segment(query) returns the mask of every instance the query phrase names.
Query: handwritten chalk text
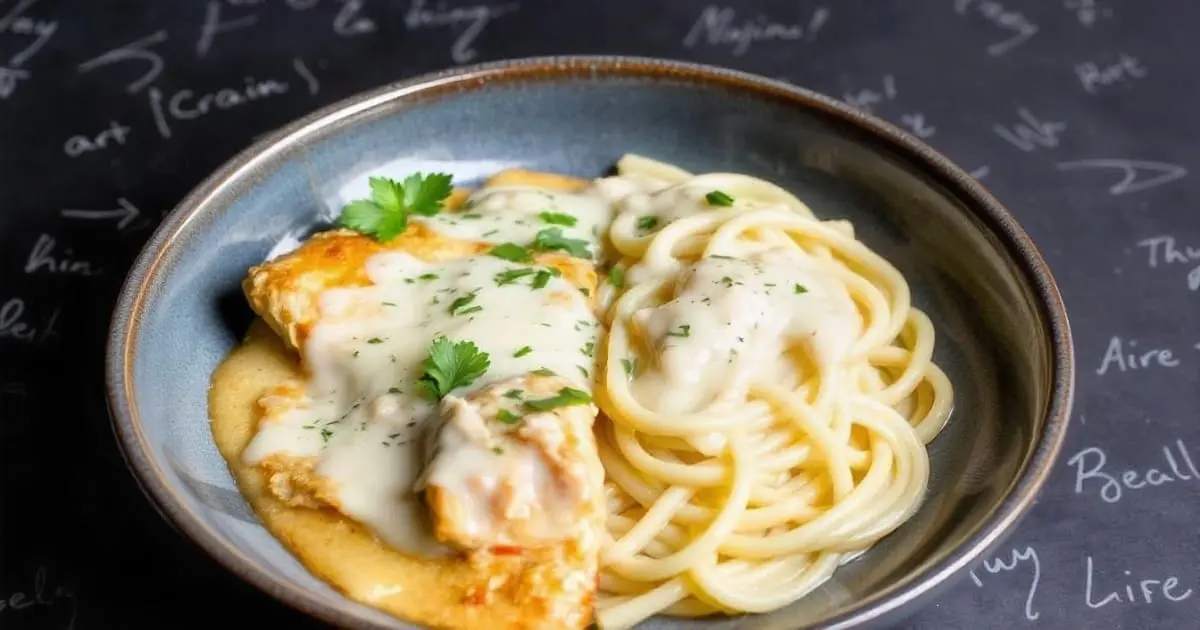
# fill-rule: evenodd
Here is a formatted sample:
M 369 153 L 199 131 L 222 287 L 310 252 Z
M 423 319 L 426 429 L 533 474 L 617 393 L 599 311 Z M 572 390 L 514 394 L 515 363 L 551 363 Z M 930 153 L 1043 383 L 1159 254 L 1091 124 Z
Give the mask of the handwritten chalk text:
M 41 343 L 58 334 L 54 327 L 61 312 L 59 307 L 54 308 L 44 323 L 34 324 L 30 318 L 26 316 L 26 302 L 19 298 L 11 298 L 0 305 L 0 339 L 12 339 L 32 343 Z
M 796 22 L 785 23 L 776 21 L 762 14 L 749 18 L 739 19 L 733 8 L 710 5 L 703 9 L 682 42 L 685 47 L 693 48 L 699 45 L 730 47 L 733 56 L 742 56 L 756 43 L 783 41 L 813 41 L 830 17 L 830 10 L 821 6 L 813 12 L 806 23 Z
M 169 121 L 186 121 L 199 119 L 215 112 L 233 109 L 287 93 L 290 86 L 285 82 L 273 79 L 257 80 L 252 77 L 244 77 L 242 86 L 237 88 L 222 88 L 209 92 L 198 92 L 188 89 L 177 90 L 167 98 L 156 86 L 148 90 L 148 100 L 159 134 L 164 138 L 171 138 L 173 132 Z
M 1096 94 L 1100 92 L 1101 88 L 1123 83 L 1129 83 L 1147 76 L 1149 72 L 1136 57 L 1122 53 L 1115 62 L 1102 65 L 1089 61 L 1074 65 L 1074 70 L 1081 85 L 1089 94 Z
M 1158 601 L 1180 602 L 1192 597 L 1193 591 L 1190 587 L 1183 590 L 1176 576 L 1167 576 L 1163 579 L 1135 579 L 1131 581 L 1121 580 L 1122 584 L 1113 591 L 1095 586 L 1096 582 L 1094 562 L 1092 556 L 1086 556 L 1086 576 L 1084 598 L 1086 605 L 1092 609 L 1098 609 L 1110 604 L 1152 604 Z M 1123 574 L 1126 578 L 1132 577 L 1132 572 L 1124 569 Z
M 1089 493 L 1089 489 L 1099 487 L 1099 497 L 1106 503 L 1118 503 L 1128 491 L 1137 491 L 1172 483 L 1190 481 L 1200 481 L 1200 473 L 1197 469 L 1188 449 L 1182 440 L 1176 440 L 1175 444 L 1162 446 L 1165 468 L 1149 468 L 1143 471 L 1128 468 L 1118 474 L 1106 472 L 1107 454 L 1099 447 L 1087 447 L 1073 455 L 1065 465 L 1075 467 L 1075 480 L 1074 491 L 1077 495 Z
M 413 0 L 405 15 L 404 22 L 407 30 L 412 31 L 428 28 L 466 26 L 453 42 L 450 51 L 452 60 L 456 63 L 467 63 L 475 59 L 478 54 L 474 45 L 489 24 L 497 18 L 516 12 L 521 8 L 516 2 L 497 6 L 475 5 L 448 8 L 441 6 L 430 8 L 424 0 Z
M 70 157 L 78 157 L 85 153 L 101 151 L 113 145 L 124 145 L 131 129 L 127 126 L 118 121 L 110 120 L 107 127 L 94 135 L 88 134 L 73 135 L 63 144 L 63 152 Z
M 955 0 L 955 9 L 958 14 L 965 15 L 969 8 L 1009 36 L 1003 40 L 997 41 L 987 46 L 986 51 L 990 56 L 1001 56 L 1029 40 L 1039 31 L 1039 27 L 1020 12 L 1009 10 L 1002 4 L 994 0 Z
M 1170 349 L 1154 348 L 1146 350 L 1136 349 L 1138 341 L 1134 340 L 1123 341 L 1119 336 L 1112 336 L 1110 340 L 1100 365 L 1096 371 L 1097 375 L 1103 375 L 1109 372 L 1118 373 L 1123 373 L 1127 371 L 1142 370 L 1155 367 L 1172 368 L 1177 367 L 1180 363 L 1179 359 L 1175 357 Z
M 1187 170 L 1181 165 L 1145 160 L 1103 158 L 1078 160 L 1058 163 L 1055 167 L 1060 171 L 1095 170 L 1115 169 L 1123 172 L 1123 178 L 1109 187 L 1108 193 L 1114 196 L 1147 190 L 1187 176 Z
M 1032 546 L 1027 546 L 1022 550 L 1013 548 L 1007 561 L 1001 557 L 985 560 L 980 567 L 970 571 L 970 576 L 976 587 L 983 587 L 984 583 L 978 575 L 981 569 L 990 575 L 1015 571 L 1024 562 L 1029 562 L 1031 576 L 1024 604 L 1024 614 L 1026 619 L 1032 621 L 1038 619 L 1040 615 L 1034 604 L 1041 576 L 1041 566 L 1039 557 L 1036 550 Z
M 1044 120 L 1040 119 L 1027 109 L 1020 106 L 1017 110 L 1017 116 L 1021 121 L 1010 126 L 995 124 L 992 129 L 998 136 L 1024 152 L 1035 152 L 1039 147 L 1052 148 L 1058 146 L 1061 133 L 1067 129 L 1066 122 Z
M 0 597 L 0 615 L 15 613 L 36 607 L 51 608 L 62 605 L 66 607 L 67 612 L 65 625 L 61 626 L 66 630 L 74 630 L 77 613 L 77 606 L 76 595 L 74 588 L 62 585 L 52 587 L 48 586 L 47 569 L 43 567 L 36 569 L 33 580 L 33 587 L 31 591 L 13 591 L 6 596 Z

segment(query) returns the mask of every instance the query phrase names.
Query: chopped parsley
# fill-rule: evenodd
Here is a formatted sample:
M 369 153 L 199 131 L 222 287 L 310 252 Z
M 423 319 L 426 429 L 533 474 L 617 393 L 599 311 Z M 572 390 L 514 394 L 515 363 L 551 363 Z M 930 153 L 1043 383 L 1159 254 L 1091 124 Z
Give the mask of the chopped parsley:
M 515 358 L 519 358 L 527 355 L 531 353 L 533 349 L 529 346 L 524 346 L 516 351 L 512 356 Z
M 432 341 L 427 358 L 422 361 L 423 375 L 417 380 L 426 395 L 436 400 L 440 400 L 454 389 L 468 385 L 484 374 L 490 366 L 489 354 L 480 351 L 474 343 L 469 341 L 452 342 L 443 336 Z
M 801 284 L 796 283 L 793 288 L 794 294 L 803 294 L 808 292 L 807 288 Z
M 497 413 L 497 420 L 505 424 L 517 424 L 522 418 L 522 416 L 514 413 L 506 409 L 499 409 Z
M 373 337 L 367 340 L 368 345 L 369 344 L 379 344 L 383 342 L 383 339 L 382 339 L 378 337 Z
M 495 446 L 491 449 L 494 454 L 499 455 L 505 454 L 504 453 L 504 449 L 499 446 Z
M 425 176 L 418 172 L 407 177 L 402 183 L 386 177 L 370 177 L 368 181 L 371 191 L 371 198 L 353 201 L 342 208 L 337 222 L 342 226 L 373 237 L 380 241 L 389 241 L 406 230 L 409 214 L 428 216 L 435 215 L 441 210 L 445 200 L 451 194 L 451 174 L 435 173 Z
M 503 397 L 511 399 L 520 399 L 523 397 L 522 390 L 518 389 L 511 389 L 503 394 Z
M 544 411 L 566 406 L 570 406 L 586 404 L 590 403 L 592 399 L 588 393 L 582 390 L 569 387 L 562 387 L 555 396 L 548 398 L 525 401 L 524 406 L 528 409 L 540 411 Z
M 636 228 L 640 231 L 649 231 L 654 229 L 658 224 L 659 220 L 657 216 L 651 215 L 647 215 L 645 216 L 639 217 L 636 223 Z
M 392 387 L 388 389 L 388 393 L 391 394 L 400 394 L 403 392 L 397 387 Z
M 436 279 L 440 276 L 435 273 L 425 273 L 418 277 L 419 280 L 428 281 Z
M 543 367 L 532 372 L 533 374 L 541 376 L 556 376 L 557 373 L 547 368 Z
M 465 308 L 473 303 L 477 295 L 477 291 L 472 291 L 471 293 L 457 298 L 451 303 L 447 310 L 450 315 L 461 315 L 482 310 L 482 307 L 473 307 L 470 309 Z
M 719 190 L 713 190 L 706 194 L 705 199 L 709 205 L 727 207 L 733 205 L 734 199 L 727 194 Z
M 577 219 L 573 215 L 555 212 L 544 211 L 539 214 L 540 219 L 545 223 L 553 225 L 558 225 L 572 227 L 576 225 Z
M 569 238 L 564 235 L 561 228 L 553 227 L 543 229 L 538 232 L 532 244 L 532 248 L 539 251 L 563 251 L 572 256 L 586 258 L 590 258 L 592 253 L 586 240 Z
M 586 356 L 592 357 L 594 352 L 595 343 L 588 341 L 579 351 Z
M 491 250 L 490 255 L 499 258 L 513 262 L 528 262 L 532 261 L 532 255 L 528 248 L 510 242 L 498 245 Z
M 521 278 L 534 274 L 536 270 L 529 268 L 521 268 L 508 270 L 498 273 L 493 277 L 498 286 L 502 286 L 514 283 Z
M 685 338 L 690 337 L 690 325 L 680 325 L 676 330 L 669 331 L 667 334 L 668 336 Z
M 547 285 L 552 275 L 553 275 L 551 271 L 543 269 L 538 271 L 535 275 L 531 283 L 531 288 L 536 290 L 543 288 Z
M 621 359 L 621 363 L 625 372 L 627 376 L 631 376 L 635 373 L 637 368 L 637 364 L 636 359 L 627 359 Z
M 610 284 L 619 289 L 623 287 L 624 285 L 625 270 L 621 267 L 613 266 L 608 273 L 608 280 Z
M 726 276 L 721 278 L 720 282 L 723 286 L 727 288 L 732 287 L 734 283 L 731 277 Z

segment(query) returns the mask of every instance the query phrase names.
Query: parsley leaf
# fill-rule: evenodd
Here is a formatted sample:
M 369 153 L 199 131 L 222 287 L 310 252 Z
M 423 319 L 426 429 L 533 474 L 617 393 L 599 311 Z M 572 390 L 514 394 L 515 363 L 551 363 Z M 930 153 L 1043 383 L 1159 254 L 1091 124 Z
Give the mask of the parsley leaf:
M 713 190 L 706 194 L 705 198 L 708 204 L 714 206 L 723 206 L 725 207 L 732 206 L 734 202 L 734 198 L 727 194 L 719 190 Z
M 621 359 L 621 363 L 627 376 L 631 376 L 636 372 L 637 366 L 636 359 L 632 359 L 624 358 L 626 359 Z
M 614 266 L 608 271 L 608 282 L 617 288 L 622 288 L 624 285 L 625 270 L 623 268 Z
M 499 409 L 497 412 L 497 420 L 505 424 L 517 424 L 522 418 L 522 416 L 514 413 L 506 409 Z
M 590 258 L 592 254 L 586 240 L 566 238 L 560 228 L 555 227 L 541 229 L 535 237 L 532 247 L 539 251 L 546 251 L 559 250 L 564 251 L 573 256 L 585 258 Z
M 466 295 L 456 298 L 447 309 L 450 315 L 459 315 L 467 312 L 463 310 L 475 301 L 477 294 L 476 290 Z M 474 307 L 468 312 L 482 311 L 481 307 Z
M 587 404 L 592 400 L 589 394 L 585 391 L 569 387 L 564 387 L 559 390 L 557 395 L 549 398 L 524 401 L 524 406 L 528 409 L 543 411 L 554 409 L 560 407 Z
M 512 356 L 515 358 L 519 358 L 527 355 L 532 352 L 532 348 L 529 346 L 524 346 L 517 350 Z
M 648 231 L 654 229 L 658 224 L 659 220 L 657 216 L 649 215 L 639 217 L 636 223 L 636 228 L 640 231 Z
M 490 366 L 489 354 L 480 351 L 474 343 L 469 341 L 452 342 L 443 336 L 432 341 L 427 358 L 422 362 L 423 374 L 417 381 L 427 396 L 436 400 L 440 400 L 454 389 L 468 385 L 484 374 Z
M 515 283 L 518 280 L 523 277 L 534 274 L 536 270 L 531 268 L 521 268 L 519 269 L 511 269 L 498 273 L 494 276 L 494 280 L 498 286 L 502 286 Z
M 544 211 L 539 214 L 540 219 L 545 223 L 555 225 L 559 225 L 571 227 L 576 225 L 577 218 L 569 214 L 548 211 Z
M 498 245 L 491 250 L 490 255 L 499 258 L 513 262 L 525 263 L 532 261 L 532 256 L 528 248 L 509 242 Z
M 556 376 L 557 373 L 547 368 L 543 367 L 533 371 L 533 374 L 541 376 Z
M 425 216 L 431 216 L 437 214 L 442 208 L 444 201 L 450 194 L 452 190 L 452 176 L 444 173 L 434 173 L 424 177 L 418 172 L 406 178 L 403 187 L 403 195 L 404 205 L 413 213 Z
M 803 294 L 808 292 L 807 288 L 801 284 L 794 284 L 794 294 Z
M 428 216 L 438 213 L 451 190 L 451 176 L 442 172 L 424 176 L 418 172 L 406 178 L 403 184 L 387 177 L 370 177 L 368 183 L 371 190 L 371 199 L 355 200 L 343 207 L 337 222 L 344 227 L 372 236 L 380 241 L 388 241 L 406 230 L 409 213 L 413 213 Z
M 547 285 L 552 275 L 554 275 L 551 271 L 544 269 L 539 271 L 538 270 L 531 283 L 531 288 L 536 290 L 543 288 Z
M 678 337 L 685 338 L 690 337 L 690 325 L 683 324 L 679 326 L 677 330 L 668 331 L 667 335 L 673 337 Z

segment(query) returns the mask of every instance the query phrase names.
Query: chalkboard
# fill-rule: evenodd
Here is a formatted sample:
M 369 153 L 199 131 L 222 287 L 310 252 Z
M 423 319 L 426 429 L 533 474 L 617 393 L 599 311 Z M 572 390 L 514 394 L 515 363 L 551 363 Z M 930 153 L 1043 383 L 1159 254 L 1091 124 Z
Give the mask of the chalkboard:
M 745 2 L 489 0 L 287 0 L 101 1 L 0 0 L 0 585 L 0 627 L 16 629 L 322 627 L 243 583 L 167 526 L 142 497 L 116 449 L 106 414 L 101 360 L 108 319 L 122 276 L 153 227 L 192 186 L 256 137 L 314 109 L 378 84 L 457 64 L 553 53 L 615 53 L 671 57 L 729 66 L 782 79 L 843 99 L 919 135 L 982 180 L 1021 219 L 1055 272 L 1073 319 L 1079 364 L 1077 410 L 1067 447 L 1035 509 L 1005 546 L 902 628 L 1195 628 L 1200 617 L 1200 500 L 1200 184 L 1200 84 L 1195 80 L 1200 3 L 1123 0 L 802 0 Z

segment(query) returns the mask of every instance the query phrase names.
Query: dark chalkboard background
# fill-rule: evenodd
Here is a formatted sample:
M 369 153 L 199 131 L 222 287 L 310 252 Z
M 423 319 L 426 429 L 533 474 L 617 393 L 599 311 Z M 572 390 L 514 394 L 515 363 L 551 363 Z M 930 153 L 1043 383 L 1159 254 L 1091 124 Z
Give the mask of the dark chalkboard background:
M 1197 78 L 1200 3 L 1124 0 L 757 1 L 709 5 L 699 2 L 513 0 L 510 4 L 400 0 L 0 0 L 0 565 L 0 628 L 150 628 L 319 627 L 227 573 L 163 523 L 143 499 L 116 450 L 105 411 L 101 359 L 109 313 L 124 272 L 156 223 L 194 184 L 254 138 L 310 110 L 382 83 L 461 63 L 554 53 L 619 53 L 684 58 L 762 73 L 842 98 L 915 132 L 973 172 L 1011 208 L 1038 243 L 1056 274 L 1072 317 L 1079 361 L 1077 412 L 1065 452 L 1037 507 L 1000 552 L 909 622 L 905 628 L 1196 628 L 1200 614 L 1200 473 L 1200 185 L 1200 83 Z M 265 81 L 287 84 L 286 92 L 236 104 L 202 96 Z

